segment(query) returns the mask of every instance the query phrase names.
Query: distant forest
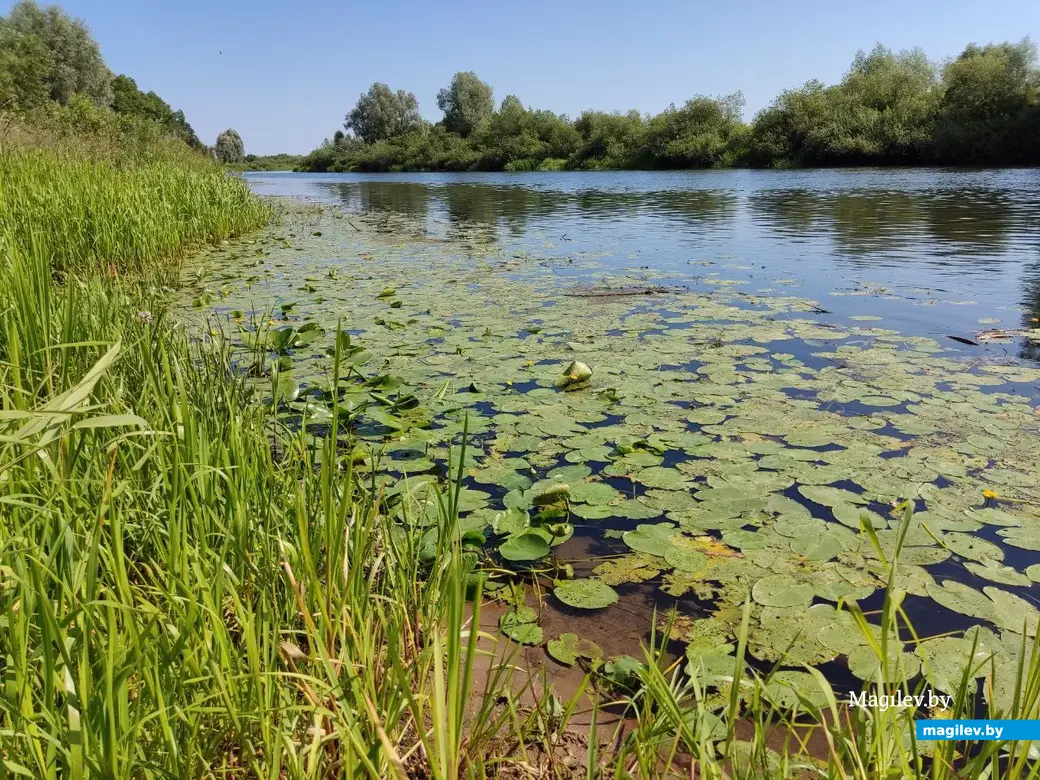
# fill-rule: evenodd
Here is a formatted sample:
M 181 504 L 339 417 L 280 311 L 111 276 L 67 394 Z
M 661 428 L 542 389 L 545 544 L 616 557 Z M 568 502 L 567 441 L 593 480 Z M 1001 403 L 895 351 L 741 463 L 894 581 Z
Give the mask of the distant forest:
M 827 85 L 815 80 L 784 92 L 747 124 L 742 119 L 743 96 L 739 93 L 722 97 L 697 96 L 654 115 L 586 111 L 576 118 L 526 106 L 512 94 L 495 107 L 492 88 L 471 72 L 459 72 L 436 99 L 444 118 L 433 124 L 421 118 L 416 95 L 375 82 L 345 118 L 344 128 L 300 160 L 281 156 L 306 171 L 514 171 L 890 165 L 1040 165 L 1040 73 L 1035 45 L 1027 38 L 1021 42 L 969 46 L 955 58 L 941 64 L 933 62 L 919 49 L 895 53 L 879 45 L 869 53 L 859 52 L 840 83 Z M 257 158 L 256 167 L 265 167 L 265 158 Z

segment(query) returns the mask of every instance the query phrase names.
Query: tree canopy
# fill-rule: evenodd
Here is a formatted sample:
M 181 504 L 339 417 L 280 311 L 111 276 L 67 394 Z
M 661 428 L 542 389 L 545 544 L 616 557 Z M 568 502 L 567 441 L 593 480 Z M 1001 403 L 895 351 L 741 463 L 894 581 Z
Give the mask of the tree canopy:
M 116 113 L 151 120 L 167 127 L 172 132 L 194 148 L 203 147 L 194 130 L 186 120 L 182 111 L 175 111 L 160 97 L 153 91 L 145 93 L 140 90 L 135 80 L 125 75 L 119 75 L 113 80 L 112 87 L 113 94 L 112 108 Z
M 744 101 L 740 93 L 718 97 L 701 94 L 652 116 L 629 112 L 584 111 L 575 119 L 526 105 L 510 94 L 494 109 L 491 87 L 471 72 L 458 72 L 437 97 L 445 118 L 432 129 L 420 120 L 414 95 L 376 83 L 348 116 L 347 127 L 357 139 L 341 139 L 323 146 L 302 161 L 304 170 L 525 170 L 776 166 L 963 164 L 1040 164 L 1040 83 L 1036 47 L 1027 39 L 1022 42 L 967 46 L 959 56 L 940 66 L 918 49 L 895 52 L 881 45 L 856 54 L 841 81 L 828 85 L 816 80 L 783 92 L 748 123 L 743 120 Z
M 205 148 L 181 111 L 176 111 L 153 91 L 143 92 L 131 76 L 114 76 L 105 64 L 98 46 L 84 22 L 71 18 L 57 6 L 41 7 L 31 0 L 22 0 L 14 5 L 7 17 L 0 17 L 0 110 L 29 115 L 29 124 L 47 123 L 52 120 L 67 126 L 81 121 L 86 126 L 104 124 L 116 114 L 127 128 L 137 122 L 158 125 L 162 131 L 200 150 Z M 61 119 L 48 118 L 57 105 L 62 107 Z M 101 110 L 101 115 L 88 109 L 88 105 Z
M 245 152 L 244 143 L 239 133 L 235 130 L 229 128 L 218 135 L 214 148 L 214 153 L 219 161 L 225 163 L 241 163 L 245 158 Z
M 448 87 L 440 90 L 437 97 L 437 103 L 440 110 L 444 112 L 443 124 L 447 130 L 465 138 L 484 125 L 490 118 L 494 110 L 493 94 L 492 89 L 488 84 L 480 80 L 473 71 L 457 72 Z
M 375 82 L 368 91 L 360 96 L 355 107 L 346 117 L 345 128 L 367 143 L 372 143 L 392 138 L 418 129 L 423 125 L 415 95 L 401 90 L 394 92 L 385 83 Z
M 6 90 L 16 90 L 10 99 L 21 107 L 31 107 L 43 97 L 65 105 L 75 95 L 83 95 L 98 105 L 109 106 L 112 96 L 112 74 L 104 63 L 100 50 L 84 22 L 70 17 L 56 5 L 41 7 L 31 0 L 21 0 L 11 10 L 9 16 L 0 23 L 0 43 L 4 44 L 0 58 L 0 66 L 7 76 L 0 78 L 0 84 L 7 84 Z

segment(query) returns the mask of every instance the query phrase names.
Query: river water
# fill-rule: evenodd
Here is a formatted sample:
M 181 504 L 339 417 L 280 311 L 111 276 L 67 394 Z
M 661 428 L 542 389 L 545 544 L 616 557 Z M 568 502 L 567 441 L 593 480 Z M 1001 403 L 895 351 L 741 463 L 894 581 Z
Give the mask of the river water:
M 1035 327 L 1040 313 L 1040 170 L 858 169 L 853 170 L 412 174 L 247 174 L 255 192 L 338 204 L 350 211 L 399 213 L 418 218 L 429 236 L 475 238 L 503 249 L 556 258 L 591 252 L 607 267 L 673 271 L 678 279 L 713 272 L 746 277 L 752 290 L 773 289 L 779 279 L 838 314 L 882 314 L 887 325 L 916 335 L 971 338 L 982 329 Z M 1040 359 L 1040 348 L 1020 339 L 997 348 L 1000 352 L 1030 360 Z
M 363 410 L 350 424 L 388 474 L 441 483 L 467 430 L 466 488 L 459 508 L 465 527 L 485 541 L 491 560 L 567 564 L 576 578 L 542 582 L 538 642 L 572 631 L 599 643 L 606 655 L 637 654 L 655 607 L 679 606 L 691 668 L 732 670 L 731 639 L 744 601 L 753 601 L 749 655 L 759 664 L 814 665 L 850 689 L 875 676 L 876 659 L 858 642 L 841 607 L 847 597 L 878 611 L 907 501 L 916 511 L 899 557 L 906 612 L 922 636 L 987 627 L 984 643 L 1013 668 L 1019 630 L 1034 635 L 1040 622 L 1040 492 L 1037 488 L 1040 388 L 1040 171 L 888 170 L 329 175 L 262 173 L 245 177 L 258 194 L 330 204 L 338 209 L 292 210 L 261 236 L 214 249 L 194 271 L 193 308 L 223 319 L 247 342 L 258 328 L 271 354 L 249 373 L 290 424 L 324 425 L 331 417 L 327 358 L 335 329 L 344 326 L 373 357 L 338 394 Z M 934 669 L 957 665 L 971 640 L 907 642 L 899 675 L 950 687 Z M 562 391 L 559 381 L 574 359 L 593 367 L 591 385 Z M 432 506 L 421 491 L 400 500 L 420 515 Z M 562 507 L 552 502 L 561 483 L 569 491 Z M 865 517 L 879 534 L 861 533 Z M 401 400 L 414 390 L 419 406 Z

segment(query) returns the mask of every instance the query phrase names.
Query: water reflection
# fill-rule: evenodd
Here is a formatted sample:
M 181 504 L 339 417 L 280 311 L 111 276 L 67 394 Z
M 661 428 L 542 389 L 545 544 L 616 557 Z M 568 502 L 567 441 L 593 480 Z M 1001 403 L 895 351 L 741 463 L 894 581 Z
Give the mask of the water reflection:
M 923 296 L 947 295 L 946 302 L 909 296 L 901 307 L 881 301 L 840 300 L 842 314 L 884 314 L 888 325 L 914 333 L 942 336 L 954 332 L 969 336 L 983 326 L 978 320 L 1000 319 L 1000 327 L 1030 326 L 1040 306 L 1040 177 L 1033 170 L 965 171 L 926 170 L 641 172 L 494 174 L 249 175 L 250 184 L 260 193 L 301 197 L 338 203 L 348 210 L 386 215 L 389 230 L 409 230 L 414 237 L 457 239 L 469 245 L 508 244 L 532 254 L 555 255 L 590 252 L 608 267 L 625 269 L 636 265 L 678 274 L 700 273 L 701 260 L 744 269 L 748 284 L 767 285 L 776 278 L 797 277 L 799 294 L 820 300 L 836 289 L 864 284 L 899 292 L 924 290 Z M 1032 359 L 1040 359 L 1040 344 L 1026 348 Z
M 455 184 L 435 181 L 361 180 L 316 183 L 326 199 L 336 200 L 349 210 L 390 212 L 428 219 L 428 229 L 434 233 L 438 222 L 449 223 L 448 235 L 483 229 L 484 240 L 495 241 L 500 230 L 518 238 L 533 228 L 555 232 L 555 226 L 576 228 L 578 223 L 632 223 L 682 231 L 730 231 L 737 227 L 757 231 L 759 241 L 785 239 L 800 243 L 811 242 L 831 253 L 860 262 L 903 260 L 915 252 L 939 265 L 968 260 L 978 269 L 1000 264 L 1011 242 L 1038 247 L 1034 224 L 1040 223 L 1040 205 L 1035 198 L 1015 200 L 1006 192 L 984 188 L 898 190 L 871 188 L 850 189 L 814 188 L 744 190 L 726 189 L 643 189 L 630 187 L 551 189 L 520 184 L 462 182 Z
M 361 181 L 348 183 L 334 182 L 322 183 L 327 192 L 346 209 L 354 211 L 387 211 L 430 219 L 430 230 L 439 221 L 445 220 L 457 228 L 462 227 L 469 231 L 487 226 L 502 227 L 515 236 L 521 236 L 535 223 L 543 227 L 549 220 L 575 217 L 595 221 L 618 222 L 649 217 L 688 225 L 710 221 L 724 222 L 733 220 L 737 214 L 738 198 L 732 192 L 704 190 L 634 191 L 587 189 L 560 192 L 519 186 L 506 186 L 469 183 L 438 185 L 404 181 Z
M 918 248 L 935 257 L 993 258 L 1005 249 L 1009 234 L 1016 229 L 1013 205 L 999 194 L 983 190 L 960 190 L 956 192 L 914 192 L 879 190 L 864 190 L 848 192 L 817 192 L 804 190 L 775 190 L 750 194 L 747 202 L 756 221 L 763 229 L 776 229 L 788 236 L 801 239 L 817 236 L 832 236 L 835 248 L 841 253 L 868 259 L 876 256 L 891 258 Z

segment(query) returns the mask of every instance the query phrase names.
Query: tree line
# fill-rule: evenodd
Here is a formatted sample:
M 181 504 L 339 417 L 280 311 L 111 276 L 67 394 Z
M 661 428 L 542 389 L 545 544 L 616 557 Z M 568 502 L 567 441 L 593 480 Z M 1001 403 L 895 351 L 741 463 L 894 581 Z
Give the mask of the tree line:
M 679 169 L 690 168 L 890 165 L 1040 165 L 1040 72 L 1035 45 L 1027 38 L 1021 42 L 967 46 L 957 57 L 935 64 L 919 49 L 895 52 L 879 45 L 868 53 L 859 52 L 841 81 L 830 86 L 816 80 L 783 92 L 747 124 L 741 116 L 745 101 L 740 93 L 722 97 L 698 96 L 655 115 L 587 110 L 576 118 L 526 106 L 511 94 L 495 106 L 492 88 L 472 72 L 459 72 L 436 98 L 444 117 L 434 124 L 422 119 L 415 94 L 376 82 L 358 101 L 334 136 L 302 159 L 298 169 L 311 171 Z
M 70 17 L 57 6 L 41 7 L 31 0 L 20 0 L 6 17 L 0 17 L 0 111 L 15 114 L 30 122 L 53 123 L 47 113 L 68 106 L 80 109 L 69 113 L 81 118 L 91 116 L 91 108 L 109 110 L 128 120 L 154 123 L 196 150 L 208 152 L 224 163 L 239 163 L 246 157 L 241 135 L 232 129 L 222 132 L 212 147 L 206 146 L 198 137 L 182 111 L 174 109 L 154 91 L 143 92 L 131 76 L 113 74 L 105 63 L 99 47 L 84 22 Z

